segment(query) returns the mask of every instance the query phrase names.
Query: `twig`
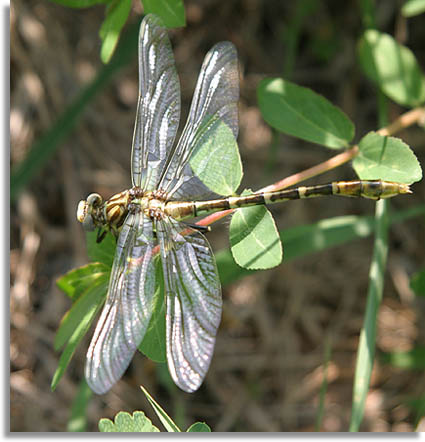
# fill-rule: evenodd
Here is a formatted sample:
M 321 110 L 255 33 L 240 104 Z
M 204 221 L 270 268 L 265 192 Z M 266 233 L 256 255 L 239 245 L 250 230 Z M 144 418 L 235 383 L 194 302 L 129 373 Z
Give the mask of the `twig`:
M 294 174 L 275 183 L 259 190 L 258 192 L 281 190 L 294 185 L 308 179 L 326 172 L 342 165 L 356 157 L 359 151 L 358 145 L 355 145 L 346 151 L 333 157 L 328 160 L 301 172 Z M 425 120 L 425 107 L 418 107 L 401 115 L 399 118 L 389 125 L 376 132 L 383 136 L 390 136 L 416 123 L 424 124 Z M 207 226 L 232 213 L 236 209 L 230 209 L 211 214 L 196 223 L 201 226 Z

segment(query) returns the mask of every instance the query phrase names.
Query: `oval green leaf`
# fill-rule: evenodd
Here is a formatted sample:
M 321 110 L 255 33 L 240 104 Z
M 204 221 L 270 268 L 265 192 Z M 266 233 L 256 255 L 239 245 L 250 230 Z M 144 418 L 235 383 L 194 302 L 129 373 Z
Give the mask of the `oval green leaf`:
M 197 422 L 193 424 L 187 429 L 187 432 L 211 432 L 211 429 L 206 423 L 202 422 Z
M 423 74 L 412 51 L 406 47 L 400 44 L 390 35 L 373 30 L 367 30 L 359 41 L 358 50 L 360 63 L 365 74 L 371 80 L 381 89 L 383 93 L 399 104 L 412 107 L 419 105 L 425 101 L 425 79 Z
M 294 227 L 286 230 L 280 233 L 280 237 L 285 249 L 285 260 L 286 262 L 333 247 L 347 243 L 356 239 L 368 237 L 373 233 L 376 225 L 374 216 L 344 216 L 326 219 L 313 224 Z M 216 253 L 216 260 L 221 282 L 223 286 L 230 284 L 239 279 L 254 272 L 241 267 L 236 264 L 232 255 L 231 251 L 226 249 Z M 399 223 L 412 218 L 425 216 L 425 207 L 422 205 L 402 211 L 393 213 L 390 217 L 390 224 Z
M 307 88 L 299 86 L 281 78 L 269 78 L 261 81 L 257 91 L 259 106 L 263 117 L 268 124 L 279 131 L 308 141 L 336 149 L 348 146 L 354 135 L 354 126 L 350 119 L 339 109 L 322 96 Z
M 410 184 L 421 180 L 422 176 L 422 171 L 419 163 L 416 157 L 410 148 L 404 142 L 397 138 L 393 137 L 385 137 L 373 132 L 362 138 L 359 144 L 359 154 L 353 161 L 353 166 L 359 178 L 367 180 L 370 179 L 380 179 L 384 180 Z
M 425 0 L 406 0 L 401 9 L 401 12 L 404 17 L 410 17 L 421 14 L 421 13 L 425 12 Z
M 266 207 L 262 206 L 255 206 L 236 210 L 232 218 L 229 232 L 232 255 L 238 265 L 247 269 L 266 269 L 274 267 L 281 263 L 283 254 L 282 250 L 282 246 L 276 226 L 273 217 Z
M 236 140 L 231 129 L 223 121 L 219 120 L 212 121 L 207 117 L 195 136 L 197 145 L 190 159 L 190 166 L 197 177 L 212 191 L 220 195 L 231 195 L 236 191 L 242 178 L 242 165 Z
M 185 26 L 186 22 L 185 15 L 183 0 L 143 0 L 144 11 L 146 14 L 153 13 L 160 17 L 164 23 L 167 28 L 172 28 Z

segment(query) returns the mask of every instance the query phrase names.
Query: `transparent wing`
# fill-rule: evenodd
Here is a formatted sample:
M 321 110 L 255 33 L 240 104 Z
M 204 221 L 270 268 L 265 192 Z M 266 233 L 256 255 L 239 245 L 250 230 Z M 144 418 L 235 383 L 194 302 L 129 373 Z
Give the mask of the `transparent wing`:
M 177 145 L 158 187 L 164 190 L 174 199 L 206 198 L 211 192 L 194 174 L 188 161 L 199 146 L 215 131 L 219 122 L 224 122 L 232 131 L 236 138 L 238 133 L 238 113 L 237 104 L 239 97 L 239 79 L 236 48 L 229 42 L 222 42 L 217 44 L 209 51 L 204 60 L 198 79 L 187 122 Z
M 91 389 L 98 394 L 102 394 L 109 390 L 120 378 L 128 366 L 147 329 L 152 311 L 152 304 L 155 288 L 155 270 L 152 250 L 155 245 L 152 222 L 141 213 L 128 215 L 122 228 L 118 241 L 109 284 L 106 302 L 96 327 L 87 355 L 85 371 L 87 382 Z
M 182 224 L 169 217 L 157 222 L 156 228 L 160 244 L 166 294 L 166 338 L 167 360 L 170 373 L 175 383 L 186 392 L 193 392 L 199 388 L 208 370 L 215 345 L 215 339 L 221 316 L 222 306 L 221 289 L 215 260 L 207 240 L 201 233 Z M 184 236 L 183 232 L 190 233 Z
M 171 46 L 167 33 L 160 19 L 153 15 L 147 15 L 141 24 L 139 36 L 139 95 L 133 139 L 132 154 L 132 180 L 133 186 L 138 186 L 146 190 L 152 190 L 156 188 L 167 158 L 173 144 L 179 122 L 180 110 L 180 87 Z

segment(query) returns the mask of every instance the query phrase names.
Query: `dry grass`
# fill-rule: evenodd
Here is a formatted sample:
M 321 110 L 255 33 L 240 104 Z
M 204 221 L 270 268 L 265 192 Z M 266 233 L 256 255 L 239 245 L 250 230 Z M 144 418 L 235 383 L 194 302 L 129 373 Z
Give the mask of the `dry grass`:
M 184 428 L 197 419 L 207 422 L 216 431 L 314 431 L 324 360 L 324 343 L 330 338 L 332 350 L 322 431 L 346 431 L 349 422 L 354 365 L 365 300 L 372 241 L 362 240 L 252 275 L 224 289 L 224 312 L 211 369 L 200 392 L 190 395 L 178 391 L 171 394 L 160 385 L 156 366 L 138 353 L 124 379 L 106 395 L 92 399 L 88 410 L 89 430 L 96 430 L 99 417 L 112 417 L 118 410 L 145 410 L 154 422 L 158 423 L 138 386 L 141 382 L 173 417 L 179 414 Z M 137 95 L 137 68 L 135 60 L 90 106 L 75 131 L 11 208 L 11 348 L 11 431 L 65 431 L 71 405 L 82 376 L 87 340 L 78 349 L 67 373 L 53 394 L 49 387 L 60 356 L 53 349 L 54 334 L 70 303 L 55 286 L 55 280 L 66 271 L 87 261 L 83 233 L 74 216 L 78 201 L 94 190 L 107 197 L 130 186 L 130 150 Z M 206 1 L 185 1 L 189 26 L 171 34 L 182 85 L 184 113 L 188 107 L 203 56 L 215 42 L 230 38 L 238 48 L 241 63 L 240 148 L 245 172 L 243 187 L 259 188 L 329 158 L 329 151 L 281 135 L 273 167 L 266 171 L 272 134 L 258 114 L 255 87 L 264 75 L 280 75 L 284 58 L 282 34 L 290 13 L 289 2 L 250 0 L 230 2 Z M 102 6 L 83 11 L 66 9 L 47 1 L 13 0 L 11 10 L 11 163 L 18 164 L 25 156 L 32 142 L 43 134 L 81 88 L 100 67 L 98 30 L 103 18 Z M 353 50 L 361 24 L 353 9 L 330 1 L 326 9 L 320 9 L 306 22 L 292 79 L 317 91 L 344 109 L 356 123 L 358 136 L 376 127 L 374 94 L 355 66 Z M 409 277 L 425 263 L 425 238 L 423 220 L 414 220 L 392 228 L 388 271 L 383 303 L 379 316 L 378 349 L 385 351 L 408 350 L 424 341 L 424 304 L 415 300 L 408 286 Z M 404 402 L 425 392 L 424 374 L 398 370 L 376 362 L 362 430 L 369 431 L 413 431 L 414 416 Z M 372 214 L 372 202 L 328 198 L 272 208 L 280 229 L 345 214 Z M 425 136 L 418 127 L 400 134 L 424 161 Z M 394 209 L 410 208 L 425 198 L 423 182 L 414 186 L 414 196 L 394 199 Z M 214 251 L 227 246 L 226 222 L 209 235 Z M 388 4 L 384 11 L 378 10 L 381 28 L 392 33 L 394 12 Z M 329 45 L 336 43 L 335 55 L 326 63 L 317 55 L 321 43 Z M 423 29 L 412 19 L 408 44 L 423 40 Z M 354 177 L 348 166 L 324 177 L 321 181 Z M 391 104 L 391 119 L 403 111 Z M 423 48 L 416 49 L 424 67 Z

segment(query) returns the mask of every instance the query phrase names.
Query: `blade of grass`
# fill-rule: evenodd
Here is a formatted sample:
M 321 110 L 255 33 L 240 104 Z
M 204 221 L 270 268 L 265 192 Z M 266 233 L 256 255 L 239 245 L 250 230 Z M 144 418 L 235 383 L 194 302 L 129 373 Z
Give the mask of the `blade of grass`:
M 388 252 L 388 232 L 389 228 L 388 209 L 388 201 L 384 200 L 379 200 L 376 205 L 376 223 L 374 247 L 369 276 L 369 284 L 366 307 L 363 326 L 361 331 L 358 351 L 353 389 L 353 393 L 352 410 L 349 431 L 352 432 L 358 431 L 363 417 L 366 398 L 369 388 L 375 353 L 376 340 L 377 318 L 378 311 L 382 298 L 385 270 Z
M 126 65 L 130 62 L 137 51 L 137 42 L 139 27 L 139 23 L 135 23 L 129 26 L 128 30 L 122 37 L 119 47 L 108 65 L 105 65 L 91 83 L 86 86 L 47 132 L 37 141 L 33 145 L 24 161 L 14 168 L 11 173 L 10 198 L 13 202 L 18 194 L 41 169 L 52 156 L 65 138 L 71 133 L 86 107 L 95 97 L 119 69 Z
M 324 357 L 323 377 L 319 395 L 319 404 L 317 417 L 315 425 L 315 431 L 319 432 L 322 425 L 325 408 L 325 398 L 328 385 L 328 369 L 329 361 L 331 357 L 331 339 L 329 335 L 325 340 Z
M 161 422 L 164 426 L 168 432 L 181 432 L 180 428 L 176 425 L 173 421 L 162 408 L 154 399 L 143 386 L 140 386 L 145 395 Z

